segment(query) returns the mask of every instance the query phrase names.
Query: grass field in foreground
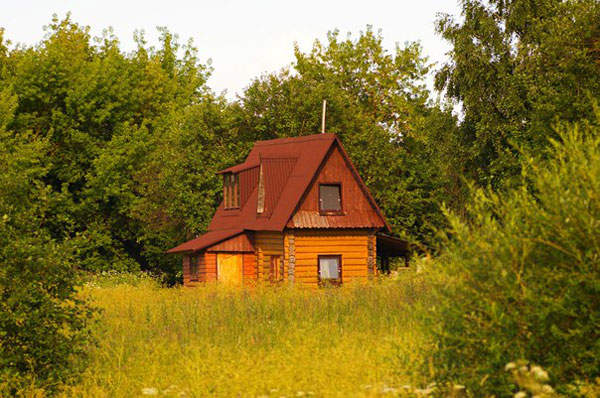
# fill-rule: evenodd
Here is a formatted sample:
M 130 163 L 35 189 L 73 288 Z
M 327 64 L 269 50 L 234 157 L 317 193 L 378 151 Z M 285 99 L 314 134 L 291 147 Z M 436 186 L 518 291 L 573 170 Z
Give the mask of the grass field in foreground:
M 423 285 L 412 275 L 400 280 L 379 281 L 363 286 L 347 286 L 335 289 L 312 290 L 284 287 L 264 287 L 235 291 L 216 286 L 194 288 L 161 288 L 151 281 L 143 281 L 136 286 L 129 284 L 101 287 L 90 284 L 84 291 L 103 310 L 98 328 L 99 344 L 92 352 L 92 362 L 80 383 L 66 391 L 66 397 L 132 397 L 148 395 L 191 397 L 261 397 L 306 396 L 325 397 L 376 396 L 406 384 L 419 382 L 416 366 L 419 360 L 417 351 L 425 342 L 412 315 L 412 305 L 423 293 Z

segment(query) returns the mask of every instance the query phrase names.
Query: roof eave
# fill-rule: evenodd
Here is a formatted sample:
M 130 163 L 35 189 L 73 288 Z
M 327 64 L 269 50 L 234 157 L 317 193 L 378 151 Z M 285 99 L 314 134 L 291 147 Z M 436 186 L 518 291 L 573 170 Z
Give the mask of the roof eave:
M 215 231 L 209 231 L 205 234 L 193 239 L 187 241 L 165 252 L 169 254 L 195 253 L 199 251 L 204 250 L 210 247 L 237 236 L 245 232 L 245 229 L 236 229 L 231 231 L 229 234 L 225 234 L 219 239 L 200 247 L 195 248 L 191 249 L 179 249 L 183 246 L 194 240 L 199 238 L 202 236 L 212 232 L 217 232 Z

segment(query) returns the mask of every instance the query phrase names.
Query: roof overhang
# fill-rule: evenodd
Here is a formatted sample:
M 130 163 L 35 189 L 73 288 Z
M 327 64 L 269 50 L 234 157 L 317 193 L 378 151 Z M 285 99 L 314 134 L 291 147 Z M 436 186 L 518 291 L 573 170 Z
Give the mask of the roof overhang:
M 382 233 L 378 233 L 376 236 L 376 244 L 377 256 L 382 257 L 408 257 L 412 250 L 410 243 L 408 241 L 389 235 Z
M 237 173 L 257 167 L 259 167 L 260 163 L 251 162 L 249 163 L 244 163 L 230 167 L 226 169 L 216 172 L 217 175 L 222 174 L 233 173 Z

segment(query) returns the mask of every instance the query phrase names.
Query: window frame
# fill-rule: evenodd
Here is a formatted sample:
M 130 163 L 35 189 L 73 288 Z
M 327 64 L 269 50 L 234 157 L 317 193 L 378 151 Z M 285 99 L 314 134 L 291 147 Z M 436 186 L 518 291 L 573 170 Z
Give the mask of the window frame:
M 320 182 L 318 189 L 318 201 L 319 213 L 322 215 L 343 215 L 344 213 L 342 186 L 341 182 Z M 339 191 L 339 198 L 340 210 L 329 210 L 323 209 L 323 202 L 321 196 L 321 186 L 336 186 Z
M 271 255 L 269 260 L 270 282 L 275 283 L 282 282 L 284 278 L 283 263 L 282 259 L 280 255 Z
M 189 265 L 190 277 L 190 281 L 198 281 L 199 279 L 199 257 L 201 257 L 197 254 L 191 254 L 189 257 Z M 194 269 L 195 267 L 195 271 L 194 273 Z
M 330 285 L 339 286 L 342 284 L 342 268 L 343 270 L 342 263 L 342 254 L 325 254 L 323 255 L 318 255 L 317 264 L 317 272 L 318 282 L 320 286 L 326 285 Z M 338 272 L 339 278 L 334 279 L 328 278 L 325 279 L 321 278 L 321 259 L 336 259 L 338 262 Z
M 230 210 L 239 209 L 240 205 L 241 197 L 239 179 L 239 173 L 227 173 L 223 175 L 223 192 L 224 210 Z

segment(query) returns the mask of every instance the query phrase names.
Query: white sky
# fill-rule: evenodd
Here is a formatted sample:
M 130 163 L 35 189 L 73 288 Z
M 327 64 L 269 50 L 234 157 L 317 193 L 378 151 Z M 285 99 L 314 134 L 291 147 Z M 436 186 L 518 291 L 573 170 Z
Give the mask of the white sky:
M 299 1 L 253 0 L 190 1 L 182 0 L 161 1 L 151 0 L 0 0 L 0 27 L 5 28 L 5 37 L 12 41 L 31 45 L 40 41 L 44 33 L 42 27 L 50 22 L 54 12 L 62 19 L 68 10 L 76 23 L 90 26 L 92 35 L 100 35 L 103 29 L 112 26 L 123 50 L 133 50 L 133 32 L 137 29 L 145 29 L 147 42 L 153 45 L 157 43 L 156 26 L 165 26 L 173 33 L 178 33 L 182 44 L 192 37 L 203 62 L 211 58 L 214 71 L 208 85 L 217 93 L 227 90 L 227 97 L 233 99 L 256 77 L 266 72 L 277 71 L 293 61 L 293 45 L 296 41 L 304 52 L 310 50 L 315 39 L 325 40 L 327 31 L 338 28 L 342 38 L 348 31 L 357 34 L 369 24 L 376 30 L 382 29 L 385 47 L 392 51 L 396 42 L 420 41 L 431 62 L 444 62 L 450 46 L 434 33 L 434 22 L 438 12 L 459 15 L 458 0 L 435 0 L 397 1 L 371 0 L 364 1 L 346 0 L 309 0 Z M 431 78 L 427 81 L 431 87 Z

